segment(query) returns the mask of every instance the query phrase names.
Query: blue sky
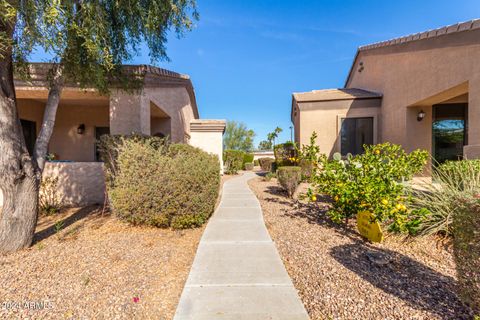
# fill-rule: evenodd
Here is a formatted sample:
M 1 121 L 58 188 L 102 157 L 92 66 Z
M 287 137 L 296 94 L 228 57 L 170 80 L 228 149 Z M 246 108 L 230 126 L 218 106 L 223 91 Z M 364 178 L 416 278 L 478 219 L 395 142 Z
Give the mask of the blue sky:
M 480 17 L 480 2 L 476 0 L 439 0 L 365 1 L 243 0 L 197 0 L 200 18 L 194 30 L 181 38 L 171 37 L 167 46 L 170 62 L 160 62 L 158 66 L 190 75 L 194 85 L 201 117 L 242 121 L 257 133 L 255 143 L 265 139 L 268 132 L 279 126 L 283 129 L 280 140 L 290 140 L 290 112 L 292 92 L 298 92 L 329 88 L 342 87 L 358 46 L 447 25 Z M 149 63 L 148 53 L 145 49 L 130 63 Z

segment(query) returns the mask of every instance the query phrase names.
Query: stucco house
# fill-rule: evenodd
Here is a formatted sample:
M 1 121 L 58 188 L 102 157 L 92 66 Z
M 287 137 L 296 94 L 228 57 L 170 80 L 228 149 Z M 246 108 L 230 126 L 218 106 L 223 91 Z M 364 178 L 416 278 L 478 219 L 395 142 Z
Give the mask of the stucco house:
M 409 151 L 420 148 L 430 151 L 433 157 L 439 161 L 450 159 L 471 158 L 480 158 L 480 20 L 474 20 L 382 42 L 359 47 L 343 88 L 294 93 L 292 99 L 291 119 L 295 129 L 295 141 L 301 144 L 307 144 L 313 131 L 317 132 L 319 145 L 322 152 L 330 156 L 335 152 L 356 154 L 361 153 L 363 144 L 373 144 L 387 141 L 400 144 Z
M 123 91 L 112 89 L 109 96 L 102 96 L 92 89 L 81 89 L 73 85 L 66 86 L 62 93 L 52 136 L 49 145 L 49 153 L 54 154 L 56 161 L 47 162 L 43 176 L 59 176 L 60 193 L 67 205 L 82 205 L 94 203 L 103 203 L 105 188 L 102 167 L 97 150 L 96 141 L 102 134 L 127 134 L 138 133 L 147 135 L 168 136 L 174 142 L 189 143 L 211 153 L 217 154 L 222 164 L 222 137 L 225 126 L 225 120 L 200 120 L 193 85 L 188 76 L 163 69 L 146 65 L 124 66 L 130 72 L 141 74 L 144 82 L 143 88 L 135 93 L 127 93 Z M 49 64 L 32 64 L 31 79 L 27 82 L 19 79 L 15 79 L 15 84 L 19 114 L 28 148 L 32 150 L 41 125 L 48 92 L 46 85 L 46 76 Z

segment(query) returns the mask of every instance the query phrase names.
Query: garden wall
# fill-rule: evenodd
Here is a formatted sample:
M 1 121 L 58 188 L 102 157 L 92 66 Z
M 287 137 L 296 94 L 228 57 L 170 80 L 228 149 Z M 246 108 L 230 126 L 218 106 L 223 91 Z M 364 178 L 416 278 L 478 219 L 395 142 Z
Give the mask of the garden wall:
M 105 186 L 103 170 L 103 163 L 99 162 L 47 162 L 44 170 L 43 177 L 58 177 L 58 192 L 63 201 L 63 204 L 67 206 L 81 206 L 93 204 L 103 204 L 104 200 L 104 194 Z M 0 206 L 3 206 L 3 197 L 0 191 Z
M 103 170 L 103 163 L 99 162 L 51 162 L 46 164 L 43 177 L 51 176 L 58 177 L 58 190 L 64 204 L 70 206 L 80 206 L 94 204 L 103 204 L 104 200 L 105 184 Z
M 201 149 L 209 153 L 217 155 L 219 159 L 220 163 L 220 171 L 223 175 L 223 135 L 225 128 L 226 124 L 226 120 L 201 120 L 197 119 L 190 122 L 190 135 L 189 144 L 193 146 Z

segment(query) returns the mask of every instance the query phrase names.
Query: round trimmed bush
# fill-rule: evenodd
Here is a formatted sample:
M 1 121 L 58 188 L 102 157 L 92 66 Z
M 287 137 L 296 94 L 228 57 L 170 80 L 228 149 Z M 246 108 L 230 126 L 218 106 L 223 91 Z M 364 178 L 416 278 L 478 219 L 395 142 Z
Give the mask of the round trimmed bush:
M 289 197 L 292 197 L 301 181 L 302 177 L 301 168 L 294 166 L 285 166 L 277 168 L 277 179 L 280 184 L 286 191 Z
M 200 226 L 209 218 L 213 211 L 218 196 L 220 177 L 218 158 L 190 145 L 182 144 L 172 144 L 160 151 L 148 144 L 126 140 L 119 149 L 116 165 L 118 170 L 113 185 L 109 187 L 110 202 L 114 213 L 120 218 L 133 224 L 142 224 L 160 227 L 187 228 Z
M 275 161 L 274 159 L 266 157 L 263 157 L 258 159 L 259 164 L 262 170 L 268 172 L 272 171 L 272 165 Z

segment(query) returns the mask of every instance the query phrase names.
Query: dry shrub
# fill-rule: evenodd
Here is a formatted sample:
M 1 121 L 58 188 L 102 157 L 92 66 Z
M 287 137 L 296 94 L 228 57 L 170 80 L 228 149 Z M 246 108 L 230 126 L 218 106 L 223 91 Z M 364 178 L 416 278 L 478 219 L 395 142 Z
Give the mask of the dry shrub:
M 301 181 L 302 176 L 300 167 L 290 166 L 285 166 L 277 169 L 277 178 L 280 184 L 286 191 L 289 197 L 292 197 Z
M 134 224 L 144 224 L 159 227 L 171 227 L 179 229 L 200 226 L 205 222 L 213 212 L 219 189 L 220 178 L 218 158 L 199 149 L 185 144 L 173 144 L 159 148 L 143 141 L 139 141 L 124 139 L 118 150 L 118 157 L 115 163 L 116 171 L 114 181 L 109 187 L 110 203 L 114 213 L 122 219 Z
M 41 214 L 49 215 L 54 214 L 59 212 L 63 206 L 61 197 L 58 191 L 58 177 L 44 177 L 41 183 L 39 197 L 39 209 Z
M 272 171 L 272 165 L 275 161 L 274 159 L 266 157 L 262 157 L 264 158 L 259 158 L 258 161 L 260 166 L 263 171 L 270 172 Z

